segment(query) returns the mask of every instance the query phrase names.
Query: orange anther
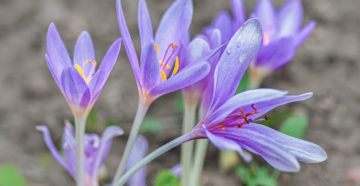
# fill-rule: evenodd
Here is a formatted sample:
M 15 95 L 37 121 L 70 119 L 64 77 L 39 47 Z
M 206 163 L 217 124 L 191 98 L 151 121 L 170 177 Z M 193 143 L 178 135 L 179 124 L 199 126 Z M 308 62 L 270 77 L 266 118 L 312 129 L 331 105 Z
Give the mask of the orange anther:
M 222 126 L 222 130 L 225 131 L 226 130 L 225 123 L 220 126 Z

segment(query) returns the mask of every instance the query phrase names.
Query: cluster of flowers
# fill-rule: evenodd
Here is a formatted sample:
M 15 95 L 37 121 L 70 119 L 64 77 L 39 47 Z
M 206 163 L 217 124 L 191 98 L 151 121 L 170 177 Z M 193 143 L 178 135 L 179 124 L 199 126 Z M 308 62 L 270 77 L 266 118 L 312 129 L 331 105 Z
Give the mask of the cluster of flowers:
M 125 151 L 113 184 L 115 186 L 124 184 L 129 178 L 147 163 L 166 151 L 187 141 L 206 138 L 219 149 L 237 151 L 244 159 L 249 159 L 249 154 L 244 149 L 261 156 L 273 167 L 282 171 L 294 172 L 299 170 L 299 162 L 312 163 L 324 161 L 327 157 L 325 151 L 317 145 L 307 141 L 288 136 L 268 127 L 255 123 L 268 118 L 262 116 L 274 108 L 289 103 L 305 100 L 311 97 L 313 93 L 306 93 L 298 95 L 288 95 L 286 91 L 262 88 L 245 91 L 234 95 L 246 69 L 256 83 L 291 60 L 297 48 L 309 35 L 315 26 L 313 21 L 301 29 L 303 13 L 300 0 L 290 0 L 277 11 L 270 0 L 259 0 L 249 19 L 245 20 L 244 8 L 241 0 L 231 0 L 232 16 L 226 12 L 220 12 L 213 22 L 191 40 L 189 32 L 193 11 L 192 0 L 176 0 L 164 14 L 154 36 L 151 20 L 145 0 L 139 0 L 138 19 L 141 48 L 140 59 L 138 57 L 129 32 L 120 0 L 117 0 L 117 17 L 122 38 L 116 39 L 107 52 L 98 69 L 91 37 L 88 32 L 83 31 L 78 38 L 74 48 L 73 62 L 54 24 L 50 24 L 47 37 L 47 49 L 45 57 L 51 73 L 72 111 L 75 118 L 76 134 L 70 123 L 66 123 L 63 138 L 64 159 L 53 144 L 48 130 L 44 125 L 37 128 L 43 132 L 45 141 L 56 160 L 76 179 L 79 186 L 93 186 L 98 185 L 97 175 L 110 148 L 112 138 L 124 133 L 120 128 L 113 126 L 107 128 L 101 138 L 94 134 L 84 135 L 86 119 L 107 80 L 120 52 L 121 42 L 123 43 L 134 74 L 139 94 L 139 106 Z M 135 140 L 143 118 L 152 102 L 163 95 L 177 90 L 181 90 L 187 103 L 200 103 L 201 120 L 188 132 L 165 145 L 142 159 L 147 150 L 147 144 L 143 138 Z M 133 185 L 142 185 L 140 179 L 134 179 Z M 128 171 L 124 174 L 127 165 Z

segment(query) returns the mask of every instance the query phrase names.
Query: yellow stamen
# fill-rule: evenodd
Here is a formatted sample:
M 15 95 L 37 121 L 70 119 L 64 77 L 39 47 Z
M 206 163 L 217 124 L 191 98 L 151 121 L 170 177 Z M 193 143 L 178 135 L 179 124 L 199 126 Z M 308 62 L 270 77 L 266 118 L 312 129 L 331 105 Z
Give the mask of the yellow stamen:
M 266 46 L 269 44 L 269 35 L 266 33 L 264 33 L 263 36 L 263 45 Z
M 158 54 L 158 44 L 155 44 L 155 49 L 157 56 Z
M 224 132 L 226 130 L 225 123 L 221 125 L 223 126 L 221 127 Z
M 174 68 L 173 72 L 174 76 L 178 71 L 179 67 L 179 60 L 178 56 L 176 56 Z
M 89 80 L 86 78 L 82 69 L 77 63 L 75 66 L 75 67 L 78 72 L 87 84 L 89 83 Z
M 162 61 L 159 61 L 159 65 L 161 66 L 162 65 Z
M 165 72 L 162 70 L 161 71 L 162 81 L 166 81 L 167 79 Z
M 166 69 L 170 69 L 170 66 L 168 65 L 166 65 Z

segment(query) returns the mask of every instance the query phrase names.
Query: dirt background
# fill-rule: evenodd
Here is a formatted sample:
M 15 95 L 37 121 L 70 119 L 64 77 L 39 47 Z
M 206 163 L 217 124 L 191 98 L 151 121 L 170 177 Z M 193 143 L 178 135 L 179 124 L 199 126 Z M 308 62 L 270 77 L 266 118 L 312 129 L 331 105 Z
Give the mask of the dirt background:
M 71 114 L 61 94 L 48 71 L 44 58 L 46 32 L 50 21 L 55 22 L 68 48 L 71 52 L 77 36 L 84 28 L 92 34 L 98 60 L 100 60 L 112 41 L 120 36 L 116 20 L 114 0 L 0 0 L 0 143 L 0 165 L 9 163 L 17 165 L 30 186 L 63 185 L 75 185 L 67 173 L 51 158 L 49 166 L 41 166 L 44 158 L 49 153 L 42 139 L 42 135 L 35 130 L 35 126 L 40 124 L 49 126 L 55 141 L 60 143 L 64 119 L 71 118 Z M 302 168 L 298 174 L 284 174 L 280 180 L 280 185 L 357 185 L 347 181 L 348 172 L 360 166 L 360 88 L 360 0 L 304 0 L 305 23 L 313 19 L 317 21 L 317 26 L 309 39 L 301 46 L 292 62 L 265 81 L 263 86 L 289 90 L 292 93 L 314 91 L 314 97 L 308 101 L 287 106 L 306 113 L 310 116 L 310 126 L 305 138 L 322 146 L 327 152 L 329 157 L 326 162 L 312 165 L 302 164 Z M 108 82 L 95 106 L 99 117 L 99 129 L 103 128 L 105 122 L 109 120 L 121 120 L 127 133 L 137 106 L 137 90 L 124 48 Z M 149 112 L 150 116 L 158 118 L 169 127 L 168 131 L 159 135 L 145 134 L 151 141 L 151 150 L 165 143 L 179 134 L 181 115 L 174 108 L 174 93 L 163 97 L 154 103 Z M 212 20 L 218 11 L 230 8 L 229 0 L 194 0 L 194 14 L 192 28 L 193 35 Z M 210 147 L 203 176 L 204 185 L 240 185 L 241 180 L 232 173 L 222 173 L 217 170 L 218 151 Z M 149 184 L 159 169 L 172 167 L 179 160 L 177 148 L 151 163 L 148 169 Z M 127 0 L 124 7 L 128 25 L 138 49 L 139 41 L 137 29 L 137 0 Z M 120 157 L 127 136 L 123 136 L 114 142 L 111 153 L 106 162 L 109 173 L 113 172 Z M 171 0 L 147 0 L 153 21 L 153 25 L 157 25 L 163 12 L 170 4 Z M 245 0 L 247 14 L 253 9 L 255 1 Z M 275 3 L 278 7 L 285 0 L 276 0 Z

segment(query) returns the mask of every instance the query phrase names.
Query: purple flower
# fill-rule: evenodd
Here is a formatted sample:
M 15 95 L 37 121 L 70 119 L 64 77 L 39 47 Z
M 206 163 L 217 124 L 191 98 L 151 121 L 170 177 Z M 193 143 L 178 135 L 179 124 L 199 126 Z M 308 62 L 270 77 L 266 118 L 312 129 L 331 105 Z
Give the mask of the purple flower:
M 51 23 L 48 30 L 47 39 L 47 50 L 45 57 L 50 71 L 58 86 L 65 97 L 69 105 L 75 116 L 80 117 L 87 115 L 100 93 L 117 59 L 121 44 L 121 39 L 117 39 L 108 50 L 101 63 L 100 67 L 96 70 L 97 63 L 95 59 L 95 53 L 91 38 L 87 31 L 83 31 L 78 38 L 74 48 L 74 59 L 72 61 L 66 48 L 58 32 L 54 23 Z
M 188 41 L 190 24 L 192 19 L 193 7 L 191 0 L 176 0 L 165 13 L 162 18 L 154 38 L 153 34 L 153 30 L 150 17 L 145 0 L 139 0 L 138 20 L 141 45 L 140 64 L 129 32 L 126 23 L 122 7 L 120 0 L 117 0 L 117 14 L 120 31 L 123 38 L 125 47 L 135 78 L 139 90 L 140 98 L 148 103 L 150 103 L 158 97 L 164 94 L 178 90 L 194 83 L 205 77 L 209 72 L 209 64 L 205 61 L 179 69 L 183 60 L 179 56 L 179 52 Z
M 231 6 L 233 15 L 232 16 L 226 11 L 222 11 L 219 13 L 217 15 L 210 25 L 204 28 L 203 31 L 206 36 L 211 37 L 211 34 L 212 36 L 214 30 L 219 30 L 221 34 L 221 43 L 228 42 L 236 31 L 240 28 L 245 21 L 245 12 L 242 0 L 231 0 Z
M 244 23 L 245 19 L 245 14 L 243 5 L 242 0 L 231 0 L 232 7 L 233 17 L 230 16 L 228 12 L 224 11 L 220 12 L 212 22 L 211 24 L 203 29 L 203 33 L 198 35 L 187 45 L 185 45 L 185 48 L 182 52 L 181 56 L 184 56 L 184 67 L 190 64 L 192 65 L 205 60 L 209 62 L 210 66 L 210 71 L 208 75 L 203 79 L 192 85 L 182 89 L 182 93 L 187 104 L 197 104 L 201 97 L 200 111 L 206 111 L 208 107 L 211 100 L 213 86 L 214 72 L 216 66 L 222 52 L 224 48 L 224 43 L 227 43 L 234 34 L 240 27 Z
M 132 149 L 128 160 L 127 169 L 129 169 L 133 166 L 138 162 L 144 158 L 147 153 L 148 149 L 148 142 L 144 136 L 140 135 L 139 135 L 135 141 L 134 145 Z M 146 168 L 145 166 L 142 168 L 135 174 L 130 178 L 128 182 L 128 186 L 146 186 Z
M 85 162 L 86 182 L 85 182 L 87 186 L 94 186 L 98 185 L 97 175 L 110 149 L 113 137 L 118 136 L 123 134 L 123 130 L 118 127 L 114 126 L 109 126 L 104 132 L 101 138 L 95 134 L 85 134 Z M 63 135 L 62 148 L 65 158 L 62 157 L 62 156 L 56 148 L 51 138 L 49 130 L 46 126 L 37 126 L 37 130 L 43 132 L 45 142 L 53 156 L 59 163 L 76 181 L 76 142 L 74 132 L 72 125 L 68 122 L 66 122 Z
M 203 118 L 190 133 L 192 139 L 207 138 L 217 147 L 224 150 L 231 150 L 236 151 L 246 159 L 249 159 L 248 154 L 243 151 L 243 148 L 261 156 L 270 164 L 279 170 L 292 172 L 299 170 L 299 161 L 310 163 L 320 162 L 325 160 L 327 156 L 324 150 L 317 145 L 306 141 L 291 137 L 265 126 L 254 123 L 268 118 L 260 118 L 265 114 L 272 109 L 284 104 L 304 100 L 312 96 L 312 93 L 307 93 L 295 96 L 288 96 L 287 92 L 271 89 L 256 89 L 243 92 L 234 96 L 237 87 L 244 73 L 255 56 L 261 45 L 261 27 L 259 22 L 255 19 L 250 19 L 237 31 L 229 42 L 224 52 L 221 56 L 214 72 L 214 81 L 212 98 L 208 109 Z
M 180 55 L 184 59 L 182 65 L 180 69 L 195 65 L 204 61 L 208 61 L 210 65 L 210 71 L 205 78 L 193 84 L 182 89 L 182 93 L 185 101 L 189 104 L 196 104 L 199 100 L 204 94 L 206 87 L 212 82 L 213 76 L 213 71 L 216 65 L 219 56 L 218 52 L 224 47 L 221 47 L 220 42 L 216 48 L 210 48 L 210 44 L 208 38 L 204 35 L 200 34 L 193 39 L 190 43 L 184 46 L 184 49 Z M 208 92 L 205 93 L 208 94 Z
M 257 17 L 262 25 L 263 33 L 263 37 L 262 46 L 255 60 L 251 69 L 254 74 L 253 77 L 259 76 L 265 76 L 269 73 L 278 69 L 290 61 L 293 57 L 296 51 L 297 47 L 299 47 L 311 33 L 315 26 L 315 22 L 312 21 L 304 27 L 301 28 L 303 16 L 303 12 L 301 2 L 300 0 L 290 0 L 281 7 L 278 12 L 275 10 L 274 6 L 270 0 L 259 0 L 251 17 Z

